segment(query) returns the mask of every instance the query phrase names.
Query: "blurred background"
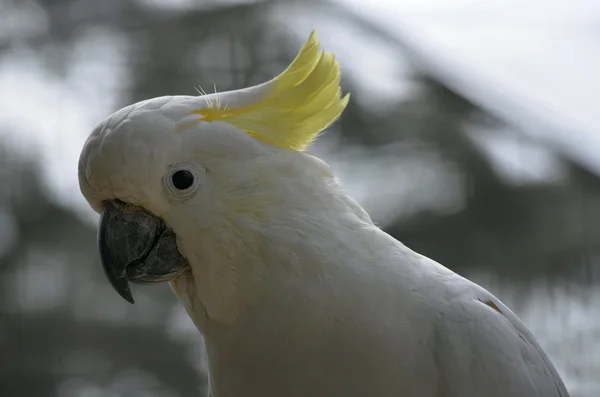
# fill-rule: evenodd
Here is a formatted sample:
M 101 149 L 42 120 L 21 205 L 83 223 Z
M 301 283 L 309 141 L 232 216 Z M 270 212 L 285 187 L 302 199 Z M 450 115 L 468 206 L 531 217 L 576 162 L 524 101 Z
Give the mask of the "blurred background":
M 342 65 L 344 90 L 353 94 L 343 118 L 321 138 L 311 151 L 330 163 L 352 195 L 366 207 L 381 227 L 414 249 L 488 288 L 517 312 L 550 355 L 574 397 L 600 396 L 600 297 L 596 285 L 600 279 L 600 92 L 600 3 L 596 0 L 370 0 L 265 0 L 0 0 L 0 359 L 0 394 L 4 397 L 169 397 L 205 395 L 206 383 L 202 339 L 166 285 L 135 289 L 136 306 L 127 304 L 110 288 L 98 261 L 95 232 L 97 217 L 87 207 L 77 185 L 77 160 L 84 141 L 97 123 L 118 108 L 151 97 L 172 94 L 196 95 L 195 85 L 208 91 L 236 89 L 271 79 L 291 61 L 311 30 L 317 29 L 325 49 L 335 52 Z

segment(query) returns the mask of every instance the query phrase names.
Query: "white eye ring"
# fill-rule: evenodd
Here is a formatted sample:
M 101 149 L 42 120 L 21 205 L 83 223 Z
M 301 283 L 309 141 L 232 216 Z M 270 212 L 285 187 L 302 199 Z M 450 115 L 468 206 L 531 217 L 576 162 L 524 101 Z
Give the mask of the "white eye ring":
M 186 164 L 179 164 L 170 167 L 164 179 L 165 186 L 171 195 L 181 199 L 189 197 L 195 193 L 201 185 L 201 182 L 204 176 L 204 172 L 192 165 Z

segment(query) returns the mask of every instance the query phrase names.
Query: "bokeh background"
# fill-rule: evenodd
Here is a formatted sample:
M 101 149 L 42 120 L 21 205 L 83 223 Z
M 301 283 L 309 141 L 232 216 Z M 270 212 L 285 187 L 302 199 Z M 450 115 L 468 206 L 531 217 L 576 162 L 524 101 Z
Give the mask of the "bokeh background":
M 160 95 L 195 94 L 195 85 L 208 91 L 236 89 L 270 79 L 289 63 L 312 29 L 317 29 L 324 47 L 336 53 L 343 66 L 343 87 L 353 95 L 344 117 L 321 138 L 311 151 L 330 163 L 349 191 L 367 208 L 380 226 L 414 249 L 475 280 L 512 306 L 551 356 L 574 397 L 600 396 L 600 297 L 596 287 L 600 273 L 600 104 L 598 100 L 600 60 L 600 3 L 596 0 L 497 1 L 451 0 L 308 0 L 294 1 L 210 0 L 0 0 L 0 395 L 4 397 L 171 397 L 204 395 L 206 384 L 202 339 L 166 286 L 135 288 L 136 305 L 129 305 L 112 290 L 101 270 L 95 244 L 96 215 L 88 209 L 78 189 L 76 174 L 79 151 L 94 126 L 110 113 L 133 102 Z

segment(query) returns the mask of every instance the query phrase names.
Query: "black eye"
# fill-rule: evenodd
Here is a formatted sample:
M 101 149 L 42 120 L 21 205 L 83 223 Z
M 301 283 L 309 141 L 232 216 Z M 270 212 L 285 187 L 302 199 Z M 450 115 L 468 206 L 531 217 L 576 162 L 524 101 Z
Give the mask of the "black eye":
M 171 180 L 172 178 L 172 183 L 175 188 L 179 190 L 185 190 L 189 188 L 193 185 L 194 181 L 194 175 L 190 171 L 186 170 L 179 170 L 172 174 Z

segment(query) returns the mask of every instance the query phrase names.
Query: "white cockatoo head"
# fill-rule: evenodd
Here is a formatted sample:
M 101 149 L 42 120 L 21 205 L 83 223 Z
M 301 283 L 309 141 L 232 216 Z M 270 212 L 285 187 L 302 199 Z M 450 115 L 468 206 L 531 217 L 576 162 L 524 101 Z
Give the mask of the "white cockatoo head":
M 342 194 L 327 165 L 304 151 L 322 131 L 338 118 L 347 104 L 348 96 L 341 97 L 340 69 L 332 54 L 320 51 L 317 37 L 314 31 L 291 65 L 277 77 L 263 84 L 240 90 L 197 96 L 170 96 L 151 99 L 128 106 L 111 115 L 95 128 L 82 150 L 79 165 L 80 188 L 88 202 L 101 216 L 99 231 L 99 247 L 104 268 L 113 286 L 124 298 L 133 303 L 129 282 L 169 282 L 188 310 L 199 310 L 194 305 L 201 306 L 206 316 L 226 322 L 235 317 L 241 304 L 273 261 L 294 261 L 294 245 L 318 232 L 320 219 L 339 209 L 353 213 L 361 219 L 368 218 L 359 206 Z M 195 318 L 198 325 L 206 320 Z

